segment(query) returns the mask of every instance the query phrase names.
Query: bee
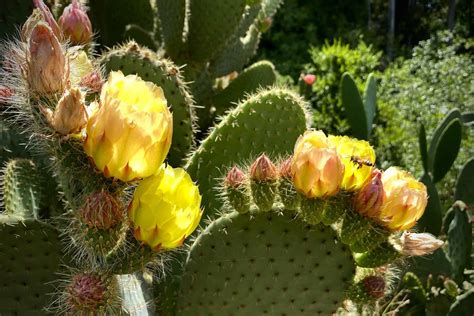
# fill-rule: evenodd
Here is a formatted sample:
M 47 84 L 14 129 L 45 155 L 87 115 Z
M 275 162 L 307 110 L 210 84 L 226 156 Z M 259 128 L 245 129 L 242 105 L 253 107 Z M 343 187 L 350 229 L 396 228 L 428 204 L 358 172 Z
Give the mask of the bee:
M 350 159 L 353 163 L 358 165 L 357 168 L 358 169 L 360 169 L 363 165 L 372 167 L 375 165 L 371 161 L 363 159 L 357 156 L 351 156 Z

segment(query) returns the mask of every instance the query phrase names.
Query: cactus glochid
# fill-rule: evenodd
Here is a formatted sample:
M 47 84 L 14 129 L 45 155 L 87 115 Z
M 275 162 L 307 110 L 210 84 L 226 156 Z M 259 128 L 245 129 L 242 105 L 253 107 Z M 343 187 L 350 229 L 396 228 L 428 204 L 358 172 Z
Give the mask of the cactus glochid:
M 0 74 L 1 119 L 25 139 L 26 147 L 7 139 L 1 144 L 6 162 L 2 177 L 3 202 L 0 217 L 0 270 L 6 274 L 0 286 L 0 314 L 35 314 L 48 312 L 80 314 L 189 314 L 236 313 L 333 314 L 350 300 L 362 309 L 370 309 L 390 291 L 391 263 L 399 258 L 428 254 L 442 244 L 435 237 L 408 232 L 422 215 L 427 201 L 426 187 L 404 171 L 394 167 L 382 172 L 375 168 L 375 152 L 367 142 L 309 130 L 307 107 L 303 99 L 288 89 L 274 86 L 275 72 L 270 62 L 257 62 L 240 73 L 258 45 L 261 31 L 266 30 L 281 0 L 241 1 L 187 1 L 182 0 L 134 1 L 112 16 L 104 14 L 124 1 L 90 1 L 90 12 L 76 0 L 69 6 L 57 0 L 55 10 L 66 7 L 58 23 L 43 0 L 33 0 L 36 8 L 21 28 L 19 36 L 2 44 L 2 66 Z M 94 25 L 103 44 L 111 46 L 125 34 L 139 34 L 149 46 L 162 46 L 155 52 L 132 41 L 96 54 L 90 26 Z M 464 213 L 456 215 L 448 229 L 455 238 L 454 228 L 466 226 Z M 204 138 L 197 130 L 198 125 L 203 133 L 217 115 L 221 119 Z M 366 135 L 373 115 L 368 95 Z M 448 125 L 445 133 L 458 131 L 455 125 Z M 454 263 L 460 272 L 464 256 Z M 441 157 L 436 157 L 432 166 L 438 166 Z

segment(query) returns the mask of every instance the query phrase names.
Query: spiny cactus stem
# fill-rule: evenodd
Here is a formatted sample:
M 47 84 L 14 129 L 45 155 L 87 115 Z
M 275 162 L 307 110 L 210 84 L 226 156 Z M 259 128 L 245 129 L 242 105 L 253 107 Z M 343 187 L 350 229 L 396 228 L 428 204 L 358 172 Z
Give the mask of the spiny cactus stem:
M 349 209 L 345 214 L 342 225 L 341 233 L 340 238 L 343 243 L 350 245 L 354 243 L 365 235 L 370 226 L 370 221 L 352 209 Z
M 368 268 L 372 268 L 376 267 L 393 262 L 395 260 L 402 257 L 400 253 L 388 242 L 384 242 L 371 250 L 364 253 L 357 254 L 354 256 L 356 264 L 360 267 Z
M 371 224 L 365 232 L 363 236 L 350 245 L 350 247 L 353 252 L 360 253 L 366 252 L 376 247 L 387 240 L 391 232 L 375 224 Z
M 267 211 L 271 210 L 277 194 L 278 186 L 278 180 L 267 180 L 263 181 L 253 180 L 251 183 L 251 190 L 254 203 L 258 206 L 261 211 Z
M 301 201 L 301 197 L 297 192 L 290 178 L 286 178 L 282 177 L 280 180 L 279 187 L 279 194 L 282 202 L 285 206 L 286 209 L 291 210 L 296 210 L 299 208 Z

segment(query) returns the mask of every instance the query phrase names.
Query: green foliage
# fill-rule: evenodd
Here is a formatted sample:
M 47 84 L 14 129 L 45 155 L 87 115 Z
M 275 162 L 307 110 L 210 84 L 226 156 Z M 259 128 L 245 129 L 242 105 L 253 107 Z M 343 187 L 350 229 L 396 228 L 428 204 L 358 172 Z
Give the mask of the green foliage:
M 341 96 L 340 84 L 344 73 L 349 73 L 354 80 L 360 94 L 362 95 L 364 91 L 365 83 L 368 79 L 370 73 L 374 72 L 378 67 L 381 53 L 376 51 L 370 46 L 360 41 L 356 48 L 352 48 L 347 44 L 343 44 L 342 40 L 336 40 L 331 45 L 328 41 L 321 48 L 312 47 L 310 51 L 312 60 L 311 64 L 306 65 L 305 72 L 316 75 L 316 80 L 312 87 L 313 93 L 310 98 L 313 107 L 316 111 L 314 117 L 314 126 L 319 129 L 323 129 L 329 133 L 340 134 L 344 134 L 351 133 L 349 124 L 344 113 Z M 366 104 L 370 104 L 370 115 L 373 116 L 373 104 L 372 99 Z M 374 84 L 369 82 L 369 87 Z M 365 94 L 367 98 L 370 95 Z M 369 90 L 369 94 L 373 93 Z
M 417 133 L 420 123 L 424 124 L 428 138 L 431 139 L 437 125 L 452 109 L 458 108 L 461 113 L 474 109 L 474 95 L 472 74 L 474 70 L 474 64 L 471 57 L 466 51 L 468 43 L 447 33 L 441 33 L 429 40 L 422 42 L 415 48 L 411 59 L 401 60 L 391 65 L 384 73 L 378 90 L 378 104 L 379 114 L 376 122 L 378 126 L 374 131 L 374 135 L 377 145 L 377 155 L 379 160 L 387 162 L 383 167 L 390 165 L 397 165 L 407 169 L 416 175 L 422 174 L 423 164 L 419 158 Z M 462 144 L 459 154 L 454 162 L 454 166 L 437 185 L 440 191 L 440 197 L 445 207 L 451 204 L 452 189 L 459 169 L 466 160 L 474 155 L 473 128 L 464 128 Z M 455 149 L 448 149 L 450 152 L 443 152 L 442 155 L 452 155 Z M 434 180 L 439 180 L 445 170 Z M 432 165 L 432 161 L 427 164 L 428 168 Z
M 453 207 L 454 211 L 454 215 L 449 225 L 448 232 L 448 253 L 452 267 L 453 277 L 459 284 L 464 278 L 464 269 L 470 269 L 471 265 L 472 241 L 472 230 L 468 213 L 464 204 L 457 202 Z
M 192 313 L 207 315 L 239 313 L 243 315 L 252 314 L 281 313 L 290 314 L 296 312 L 306 314 L 321 314 L 328 315 L 334 312 L 344 299 L 349 283 L 353 279 L 355 270 L 351 255 L 347 247 L 335 241 L 337 236 L 330 227 L 318 227 L 305 226 L 300 219 L 295 219 L 290 215 L 278 215 L 273 211 L 268 213 L 240 214 L 235 212 L 221 217 L 214 221 L 201 233 L 192 246 L 188 257 L 178 300 L 177 315 L 186 315 Z
M 455 200 L 460 200 L 470 206 L 474 205 L 474 158 L 471 158 L 463 167 L 459 175 L 456 183 L 455 196 Z

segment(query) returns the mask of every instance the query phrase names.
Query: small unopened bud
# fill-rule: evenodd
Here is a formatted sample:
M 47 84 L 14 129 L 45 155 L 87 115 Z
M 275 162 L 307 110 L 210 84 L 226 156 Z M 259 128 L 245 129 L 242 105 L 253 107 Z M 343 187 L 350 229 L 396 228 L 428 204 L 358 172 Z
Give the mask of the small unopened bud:
M 278 172 L 276 167 L 268 157 L 264 154 L 260 155 L 250 167 L 250 176 L 252 180 L 263 181 L 267 181 L 276 180 L 278 177 Z
M 369 295 L 375 299 L 379 299 L 385 295 L 385 291 L 386 283 L 383 277 L 379 276 L 369 276 L 363 279 L 363 281 L 364 287 L 368 295 Z
M 442 246 L 445 243 L 434 236 L 428 233 L 416 233 L 404 232 L 400 240 L 400 244 L 401 248 L 400 251 L 403 255 L 410 256 L 423 256 L 429 254 L 433 252 Z
M 67 302 L 71 311 L 76 312 L 87 312 L 91 313 L 95 312 L 99 312 L 99 308 L 103 305 L 107 303 L 107 286 L 100 276 L 90 273 L 82 273 L 73 276 L 71 282 L 66 288 Z
M 281 163 L 279 167 L 279 174 L 281 178 L 290 179 L 294 178 L 293 177 L 291 169 L 292 163 L 292 158 L 288 158 Z
M 312 74 L 307 74 L 302 77 L 304 78 L 302 78 L 306 85 L 311 86 L 313 85 L 316 80 L 316 76 Z
M 59 101 L 54 113 L 47 111 L 47 116 L 48 120 L 54 129 L 61 135 L 67 135 L 80 132 L 81 129 L 86 125 L 88 116 L 85 104 L 84 96 L 78 88 L 73 88 L 66 91 Z
M 32 89 L 39 93 L 54 93 L 63 91 L 67 84 L 69 73 L 69 68 L 67 59 L 59 42 L 49 26 L 43 22 L 39 22 L 32 30 L 28 45 L 29 49 L 27 59 L 27 70 L 26 72 L 29 83 Z
M 91 40 L 92 36 L 92 27 L 91 22 L 88 16 L 84 7 L 80 4 L 78 0 L 73 0 L 72 3 L 65 8 L 62 15 L 59 19 L 59 24 L 65 36 L 74 44 L 87 44 Z
M 101 91 L 103 83 L 103 80 L 99 72 L 95 71 L 93 72 L 88 74 L 83 77 L 82 78 L 79 84 L 80 86 L 85 88 L 91 91 L 92 92 L 97 93 Z
M 0 86 L 0 105 L 5 105 L 9 104 L 14 93 L 14 91 L 10 88 L 2 86 Z
M 226 196 L 230 204 L 234 209 L 240 213 L 248 213 L 250 206 L 250 196 L 248 192 L 248 188 L 246 184 L 246 176 L 241 169 L 236 166 L 234 166 L 229 172 L 226 177 L 224 183 L 225 188 Z
M 240 169 L 236 166 L 234 166 L 229 172 L 226 177 L 225 180 L 225 185 L 228 186 L 235 188 L 241 186 L 245 184 L 246 177 L 242 170 Z
M 28 42 L 29 38 L 31 35 L 32 31 L 37 24 L 41 21 L 43 21 L 43 16 L 40 10 L 38 9 L 34 9 L 32 13 L 28 18 L 26 22 L 23 25 L 21 31 L 21 38 L 23 42 Z
M 43 1 L 44 0 L 33 0 L 33 2 L 36 8 L 40 11 L 42 15 L 42 19 L 47 23 L 56 37 L 60 39 L 61 37 L 61 33 L 58 25 L 53 15 L 48 7 Z
M 83 207 L 79 210 L 80 220 L 90 228 L 104 229 L 109 229 L 114 227 L 122 221 L 123 217 L 123 209 L 119 200 L 111 194 L 105 191 L 102 191 L 93 193 L 86 197 Z
M 383 185 L 381 179 L 382 174 L 380 170 L 374 169 L 372 172 L 371 178 L 369 179 L 359 192 L 356 193 L 354 201 L 354 206 L 357 212 L 362 215 L 371 218 L 379 218 L 379 216 L 383 200 L 384 191 L 383 190 Z

